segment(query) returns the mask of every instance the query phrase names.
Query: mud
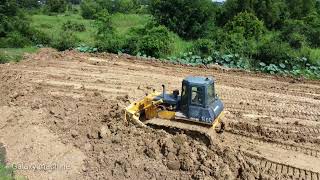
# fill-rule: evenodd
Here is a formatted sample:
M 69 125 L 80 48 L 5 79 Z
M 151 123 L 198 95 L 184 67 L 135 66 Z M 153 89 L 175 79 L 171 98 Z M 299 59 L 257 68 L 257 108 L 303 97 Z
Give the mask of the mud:
M 37 171 L 27 170 L 16 170 L 17 174 L 33 179 L 276 179 L 292 179 L 297 177 L 301 179 L 320 179 L 320 152 L 320 82 L 307 80 L 222 69 L 218 67 L 190 67 L 181 65 L 167 64 L 154 60 L 147 61 L 125 55 L 101 54 L 91 55 L 71 51 L 59 52 L 49 49 L 42 49 L 39 53 L 27 56 L 21 63 L 0 65 L 0 141 L 7 147 L 7 164 L 41 164 L 41 163 L 65 165 L 69 168 Z M 187 132 L 155 128 L 139 128 L 124 119 L 123 109 L 131 102 L 140 98 L 153 89 L 161 90 L 161 85 L 166 84 L 169 91 L 180 88 L 182 79 L 188 75 L 210 75 L 216 78 L 217 90 L 226 107 L 227 130 L 223 135 L 217 135 L 214 145 L 208 145 L 203 138 L 198 135 Z

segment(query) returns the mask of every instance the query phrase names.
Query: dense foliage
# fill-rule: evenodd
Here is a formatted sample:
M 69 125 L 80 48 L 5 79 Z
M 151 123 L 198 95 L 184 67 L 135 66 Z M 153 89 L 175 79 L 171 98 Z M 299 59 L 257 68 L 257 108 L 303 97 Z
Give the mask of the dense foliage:
M 0 2 L 0 47 L 23 47 L 31 44 L 33 40 L 37 39 L 37 34 L 34 29 L 31 28 L 30 25 L 29 19 L 23 13 L 19 8 L 18 4 L 13 0 L 4 0 Z
M 143 27 L 131 29 L 131 32 L 129 37 L 127 38 L 125 47 L 124 48 L 125 51 L 132 54 L 137 54 L 139 53 L 146 54 L 149 56 L 155 57 L 160 58 L 158 57 L 163 57 L 168 54 L 172 51 L 173 43 L 173 41 L 168 29 L 165 26 L 157 25 L 154 23 L 150 23 Z
M 46 7 L 49 12 L 60 13 L 65 12 L 67 8 L 67 1 L 65 0 L 46 0 Z
M 152 15 L 156 18 L 159 23 L 164 25 L 172 31 L 176 33 L 182 37 L 188 39 L 195 39 L 200 37 L 204 35 L 213 21 L 214 8 L 214 4 L 209 0 L 174 0 L 176 1 L 168 0 L 153 0 L 150 6 L 150 10 Z

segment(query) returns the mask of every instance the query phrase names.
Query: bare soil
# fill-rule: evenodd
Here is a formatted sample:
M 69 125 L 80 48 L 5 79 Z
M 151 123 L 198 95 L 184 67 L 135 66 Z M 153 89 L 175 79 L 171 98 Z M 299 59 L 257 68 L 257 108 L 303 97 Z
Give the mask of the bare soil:
M 143 60 L 124 55 L 120 56 L 109 54 L 85 54 L 71 51 L 57 52 L 51 49 L 42 49 L 39 53 L 27 56 L 21 63 L 0 65 L 0 142 L 5 147 L 7 164 L 17 166 L 16 174 L 31 179 L 276 179 L 309 179 L 320 180 L 320 82 L 224 69 L 218 67 L 206 68 L 167 64 L 153 60 Z M 186 132 L 148 128 L 139 128 L 124 119 L 124 109 L 129 103 L 142 97 L 153 89 L 161 91 L 161 85 L 166 84 L 168 90 L 180 89 L 182 79 L 189 75 L 214 76 L 216 80 L 216 90 L 225 104 L 227 128 L 223 134 L 218 134 L 214 145 L 209 145 L 199 135 Z M 40 164 L 49 166 L 54 168 L 31 169 Z

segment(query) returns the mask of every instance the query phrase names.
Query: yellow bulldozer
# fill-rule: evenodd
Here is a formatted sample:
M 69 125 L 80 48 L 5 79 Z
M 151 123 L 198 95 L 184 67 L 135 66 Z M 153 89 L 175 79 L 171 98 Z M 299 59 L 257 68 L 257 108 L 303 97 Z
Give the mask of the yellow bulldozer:
M 203 134 L 208 137 L 211 143 L 216 132 L 223 132 L 224 128 L 224 123 L 222 120 L 224 105 L 217 95 L 215 89 L 215 80 L 211 77 L 189 76 L 182 81 L 182 88 L 181 95 L 179 95 L 179 90 L 175 90 L 171 93 L 167 95 L 164 84 L 162 86 L 163 90 L 162 93 L 156 92 L 155 90 L 151 93 L 146 95 L 143 99 L 130 104 L 126 109 L 126 119 L 131 121 L 138 125 L 143 127 L 147 126 L 151 126 L 180 129 L 180 130 L 197 132 Z

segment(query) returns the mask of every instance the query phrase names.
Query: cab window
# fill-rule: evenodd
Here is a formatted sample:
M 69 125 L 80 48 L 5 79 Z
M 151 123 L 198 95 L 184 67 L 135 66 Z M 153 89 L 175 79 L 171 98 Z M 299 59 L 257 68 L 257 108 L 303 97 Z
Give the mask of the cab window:
M 203 89 L 200 87 L 192 87 L 192 91 L 191 102 L 193 105 L 203 105 L 204 100 L 203 97 Z
M 212 103 L 215 99 L 215 96 L 214 85 L 210 86 L 208 88 L 208 103 Z

